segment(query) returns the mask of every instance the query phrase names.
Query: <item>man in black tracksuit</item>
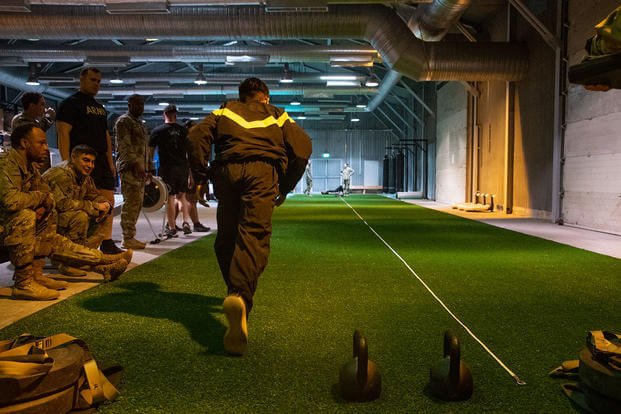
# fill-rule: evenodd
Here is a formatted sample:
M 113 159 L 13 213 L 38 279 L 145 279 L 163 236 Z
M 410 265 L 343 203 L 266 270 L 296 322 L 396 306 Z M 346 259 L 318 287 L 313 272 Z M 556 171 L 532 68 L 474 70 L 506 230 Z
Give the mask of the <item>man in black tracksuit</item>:
M 224 347 L 230 354 L 241 355 L 245 352 L 247 343 L 247 329 L 246 318 L 252 307 L 258 279 L 265 267 L 269 256 L 272 214 L 274 206 L 280 205 L 302 176 L 312 151 L 310 138 L 288 115 L 284 110 L 269 104 L 269 89 L 264 82 L 256 78 L 248 78 L 239 85 L 239 101 L 228 102 L 205 118 L 189 132 L 189 159 L 194 179 L 198 186 L 199 197 L 204 199 L 207 191 L 207 178 L 213 182 L 215 194 L 218 200 L 217 218 L 218 230 L 214 247 L 221 272 L 228 288 L 228 296 L 224 299 L 223 308 L 229 323 L 224 339 Z M 215 158 L 207 172 L 212 143 L 215 147 Z

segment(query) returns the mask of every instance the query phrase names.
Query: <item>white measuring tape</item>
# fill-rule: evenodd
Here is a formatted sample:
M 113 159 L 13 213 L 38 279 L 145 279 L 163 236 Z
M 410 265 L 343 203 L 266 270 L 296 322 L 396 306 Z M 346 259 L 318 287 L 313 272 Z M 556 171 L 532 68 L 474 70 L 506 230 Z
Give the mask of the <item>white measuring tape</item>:
M 375 235 L 405 266 L 416 278 L 432 296 L 449 314 L 454 320 L 462 326 L 465 330 L 505 371 L 515 380 L 518 385 L 526 385 L 526 383 L 522 380 L 505 364 L 472 332 L 470 328 L 463 323 L 444 303 L 429 287 L 417 274 L 403 258 L 369 225 L 366 221 L 343 197 L 339 197 L 356 215 Z

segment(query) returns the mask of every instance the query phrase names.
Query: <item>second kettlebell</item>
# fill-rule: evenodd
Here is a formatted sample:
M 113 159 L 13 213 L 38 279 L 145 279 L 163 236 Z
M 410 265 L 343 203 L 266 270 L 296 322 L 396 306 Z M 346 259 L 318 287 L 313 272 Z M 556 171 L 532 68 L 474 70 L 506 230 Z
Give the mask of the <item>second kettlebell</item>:
M 451 401 L 467 400 L 471 397 L 473 390 L 473 379 L 471 371 L 467 364 L 461 360 L 460 353 L 460 346 L 458 338 L 450 331 L 446 331 L 444 335 L 444 358 L 430 370 L 430 389 L 433 395 L 444 400 Z
M 376 364 L 372 361 L 368 359 L 368 349 L 366 339 L 357 329 L 353 336 L 353 358 L 342 367 L 339 374 L 339 384 L 343 398 L 353 401 L 370 401 L 379 397 L 381 392 L 381 377 Z

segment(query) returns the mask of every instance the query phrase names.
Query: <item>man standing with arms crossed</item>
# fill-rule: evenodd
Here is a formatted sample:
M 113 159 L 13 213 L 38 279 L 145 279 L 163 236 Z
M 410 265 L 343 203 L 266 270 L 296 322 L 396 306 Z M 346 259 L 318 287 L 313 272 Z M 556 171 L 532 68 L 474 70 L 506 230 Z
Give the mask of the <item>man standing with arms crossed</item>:
M 127 249 L 144 249 L 147 244 L 136 239 L 136 223 L 142 207 L 146 180 L 151 170 L 151 161 L 148 157 L 147 144 L 148 136 L 141 118 L 144 111 L 144 97 L 134 93 L 128 99 L 128 112 L 118 118 L 115 124 L 118 170 L 121 176 L 121 188 L 124 200 L 121 215 L 121 225 L 123 236 L 123 247 Z
M 189 131 L 190 150 L 188 154 L 193 176 L 197 184 L 197 193 L 204 202 L 208 193 L 207 178 L 213 181 L 215 194 L 218 200 L 217 217 L 218 231 L 214 246 L 220 269 L 229 292 L 222 305 L 229 324 L 224 337 L 224 348 L 231 355 L 243 355 L 246 350 L 248 337 L 247 316 L 253 305 L 253 299 L 259 277 L 267 264 L 270 247 L 273 208 L 283 203 L 287 195 L 295 186 L 303 174 L 312 149 L 309 136 L 281 109 L 269 104 L 269 90 L 266 84 L 258 78 L 248 78 L 239 85 L 239 101 L 230 101 L 206 117 Z M 215 145 L 216 157 L 208 171 L 212 143 Z
M 97 153 L 95 167 L 91 175 L 98 190 L 113 207 L 114 205 L 114 191 L 116 183 L 116 170 L 112 156 L 112 146 L 111 139 L 107 126 L 107 113 L 105 109 L 95 98 L 99 91 L 102 74 L 97 68 L 90 67 L 83 69 L 80 75 L 80 90 L 60 103 L 56 121 L 58 146 L 62 160 L 69 160 L 71 150 L 77 145 L 85 144 L 95 149 Z M 104 253 L 115 254 L 123 251 L 114 244 L 112 237 L 112 214 L 102 223 L 104 238 L 99 249 Z

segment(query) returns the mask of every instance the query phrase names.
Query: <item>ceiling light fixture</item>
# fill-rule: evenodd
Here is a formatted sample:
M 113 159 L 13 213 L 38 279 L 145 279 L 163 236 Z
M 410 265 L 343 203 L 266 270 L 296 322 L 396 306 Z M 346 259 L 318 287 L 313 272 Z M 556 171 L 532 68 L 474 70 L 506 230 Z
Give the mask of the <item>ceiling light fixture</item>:
M 37 78 L 36 76 L 29 76 L 26 82 L 25 81 L 26 85 L 35 86 L 41 85 Z
M 356 76 L 344 75 L 323 75 L 319 77 L 321 80 L 332 81 L 354 81 L 358 78 Z
M 293 83 L 293 78 L 291 73 L 289 69 L 289 64 L 285 62 L 284 67 L 283 74 L 279 82 L 282 83 Z
M 118 71 L 114 71 L 114 76 L 110 81 L 111 84 L 122 84 L 124 83 L 123 79 L 120 78 L 118 74 Z
M 366 79 L 365 84 L 366 87 L 375 87 L 379 86 L 379 81 L 376 75 L 372 72 L 371 71 L 369 75 Z
M 359 86 L 358 82 L 352 81 L 332 80 L 329 80 L 326 82 L 326 86 Z
M 29 66 L 29 76 L 26 82 L 25 81 L 26 85 L 32 86 L 36 86 L 40 85 L 39 78 L 38 80 L 38 75 L 37 64 L 35 63 L 30 63 Z
M 207 84 L 207 81 L 203 73 L 203 65 L 201 64 L 200 63 L 197 76 L 194 82 L 197 85 L 203 85 Z
M 197 85 L 203 85 L 207 84 L 207 82 L 202 72 L 199 72 L 194 82 Z

